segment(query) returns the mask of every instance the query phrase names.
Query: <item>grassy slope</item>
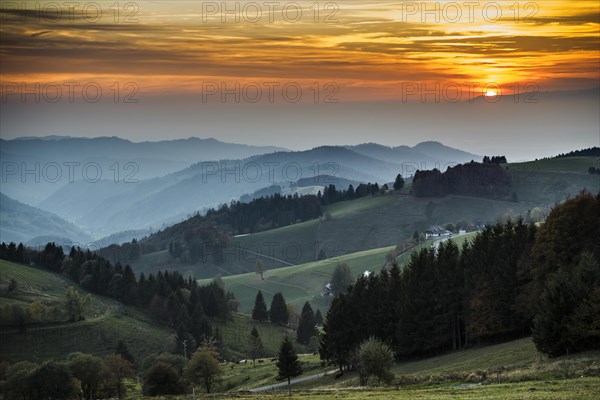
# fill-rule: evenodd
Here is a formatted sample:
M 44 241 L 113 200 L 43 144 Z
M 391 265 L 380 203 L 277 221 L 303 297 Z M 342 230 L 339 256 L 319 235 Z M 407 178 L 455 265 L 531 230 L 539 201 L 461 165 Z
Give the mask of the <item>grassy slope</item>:
M 460 196 L 448 196 L 436 199 L 418 198 L 408 195 L 409 187 L 403 190 L 402 195 L 370 197 L 337 203 L 324 208 L 324 212 L 332 214 L 333 220 L 314 220 L 233 239 L 225 253 L 225 263 L 219 266 L 210 264 L 196 265 L 185 265 L 170 259 L 166 251 L 147 255 L 133 265 L 137 271 L 155 271 L 162 268 L 175 268 L 185 273 L 191 273 L 200 278 L 207 278 L 219 274 L 224 276 L 254 271 L 257 257 L 253 252 L 265 255 L 262 260 L 266 270 L 290 265 L 274 259 L 283 259 L 292 264 L 303 264 L 316 260 L 319 249 L 324 249 L 327 258 L 370 249 L 396 245 L 411 237 L 415 230 L 423 231 L 428 225 L 452 223 L 462 220 L 469 222 L 476 220 L 489 221 L 505 216 L 523 214 L 534 207 L 539 206 L 548 208 L 568 197 L 572 197 L 584 188 L 594 193 L 600 191 L 600 176 L 587 174 L 588 167 L 593 165 L 600 166 L 599 159 L 591 157 L 574 157 L 572 158 L 543 160 L 505 165 L 513 179 L 514 191 L 517 195 L 517 202 L 504 201 Z M 426 216 L 426 206 L 431 201 L 435 207 L 431 219 Z
M 119 340 L 124 340 L 137 361 L 152 353 L 173 349 L 173 339 L 169 329 L 151 320 L 140 311 L 104 297 L 94 295 L 92 305 L 86 314 L 86 319 L 80 322 L 30 327 L 24 335 L 4 325 L 0 333 L 0 359 L 13 361 L 25 359 L 39 361 L 54 358 L 61 358 L 72 352 L 79 351 L 96 354 L 105 354 L 113 352 Z M 59 304 L 63 302 L 65 289 L 74 284 L 66 278 L 37 268 L 4 261 L 0 261 L 0 275 L 1 303 L 15 302 L 25 306 L 29 304 L 37 298 L 44 304 Z M 16 292 L 7 294 L 6 287 L 12 277 L 19 283 Z M 79 288 L 80 293 L 86 292 Z
M 333 220 L 314 220 L 233 239 L 225 253 L 226 262 L 218 266 L 207 264 L 191 266 L 175 262 L 169 259 L 167 251 L 144 255 L 133 267 L 137 271 L 155 271 L 166 267 L 176 269 L 183 273 L 190 273 L 199 278 L 208 278 L 220 274 L 224 276 L 253 272 L 256 268 L 256 260 L 260 257 L 265 270 L 309 263 L 315 261 L 320 250 L 324 250 L 326 257 L 336 257 L 366 250 L 394 246 L 412 237 L 415 230 L 422 231 L 431 224 L 455 223 L 461 220 L 494 220 L 507 214 L 515 215 L 526 212 L 529 206 L 522 204 L 495 200 L 454 196 L 436 199 L 426 199 L 403 195 L 371 197 L 337 203 L 326 207 L 325 212 L 332 214 Z M 434 204 L 433 216 L 428 220 L 425 209 L 430 201 Z M 255 253 L 263 254 L 258 257 Z
M 254 272 L 232 276 L 224 277 L 226 289 L 233 292 L 236 298 L 241 304 L 241 312 L 251 313 L 258 290 L 262 291 L 265 296 L 265 300 L 269 305 L 273 295 L 279 291 L 283 292 L 287 303 L 294 304 L 301 307 L 305 301 L 310 301 L 315 308 L 327 306 L 328 300 L 320 296 L 326 283 L 329 282 L 333 270 L 338 263 L 344 262 L 348 264 L 355 276 L 367 270 L 374 271 L 380 270 L 385 262 L 385 255 L 394 247 L 385 247 L 309 263 L 300 265 L 269 270 L 264 272 L 264 280 L 261 280 L 260 276 Z M 211 279 L 199 281 L 200 285 L 209 283 Z
M 269 270 L 264 272 L 262 281 L 259 275 L 254 272 L 225 277 L 223 278 L 227 290 L 233 292 L 236 298 L 241 304 L 241 311 L 249 314 L 253 307 L 256 294 L 260 289 L 263 293 L 268 306 L 273 295 L 281 290 L 287 303 L 296 305 L 299 309 L 308 300 L 315 309 L 319 307 L 323 313 L 329 306 L 330 298 L 321 296 L 326 283 L 329 282 L 335 266 L 342 262 L 348 264 L 355 278 L 366 271 L 379 272 L 386 263 L 386 256 L 395 246 L 388 246 L 354 253 L 319 261 L 293 266 Z M 397 260 L 401 266 L 409 260 L 412 253 L 422 247 L 431 245 L 432 241 L 428 241 L 400 255 Z M 475 233 L 471 233 L 451 239 L 459 245 L 473 237 Z M 201 285 L 210 283 L 210 279 L 198 281 Z
M 569 399 L 586 400 L 593 400 L 597 399 L 600 378 L 580 378 L 568 380 L 552 380 L 536 382 L 526 382 L 506 384 L 493 384 L 469 387 L 445 386 L 424 386 L 404 387 L 399 390 L 393 389 L 357 389 L 302 391 L 294 391 L 290 397 L 281 393 L 272 394 L 244 395 L 237 398 L 250 399 L 262 399 L 266 400 L 284 398 L 294 400 L 335 399 L 378 400 L 396 399 L 401 400 L 415 400 L 419 399 L 428 400 L 477 400 L 481 399 L 494 400 L 565 400 Z
M 593 376 L 600 383 L 598 376 L 600 369 L 600 352 L 587 352 L 553 359 L 549 359 L 538 352 L 530 338 L 526 338 L 490 346 L 480 347 L 454 352 L 439 356 L 411 362 L 404 362 L 396 365 L 393 370 L 394 374 L 406 382 L 419 382 L 426 384 L 447 382 L 446 385 L 452 382 L 483 382 L 487 384 L 493 382 L 514 382 L 553 379 L 586 377 Z M 346 373 L 344 377 L 336 380 L 332 375 L 300 384 L 298 388 L 309 389 L 341 389 L 359 386 L 359 380 L 356 373 Z
M 297 398 L 379 398 L 422 398 L 445 399 L 466 398 L 518 399 L 525 398 L 539 399 L 570 398 L 592 398 L 593 391 L 600 383 L 600 378 L 592 373 L 570 373 L 567 365 L 574 365 L 580 368 L 596 365 L 596 375 L 600 358 L 600 352 L 589 352 L 549 360 L 538 354 L 530 338 L 491 346 L 469 349 L 423 360 L 398 364 L 393 371 L 397 376 L 451 376 L 443 384 L 434 379 L 426 384 L 402 386 L 400 391 L 390 388 L 358 388 L 358 379 L 354 373 L 347 373 L 340 379 L 329 376 L 293 385 Z M 276 383 L 277 368 L 268 358 L 255 367 L 248 365 L 225 366 L 223 383 L 218 391 L 243 392 L 251 388 Z M 458 387 L 458 385 L 469 381 L 461 378 L 482 371 L 504 371 L 512 383 L 490 384 L 497 381 L 491 373 L 482 386 L 472 382 L 472 387 Z M 299 357 L 303 363 L 305 375 L 331 370 L 331 366 L 321 367 L 317 356 L 303 355 Z M 270 398 L 268 394 L 248 396 L 248 398 Z M 576 379 L 562 380 L 563 376 Z
M 253 327 L 256 327 L 264 347 L 266 357 L 271 357 L 276 355 L 279 349 L 281 342 L 286 334 L 296 334 L 293 332 L 289 331 L 284 327 L 268 323 L 260 323 L 251 319 L 248 315 L 237 313 L 233 315 L 233 320 L 225 323 L 221 322 L 215 323 L 221 331 L 223 340 L 231 351 L 239 358 L 243 358 L 248 349 L 248 338 Z
M 516 163 L 505 165 L 512 177 L 514 189 L 518 196 L 518 200 L 534 206 L 551 206 L 556 203 L 564 200 L 568 197 L 573 197 L 584 188 L 593 193 L 600 191 L 600 175 L 588 175 L 588 167 L 593 166 L 600 167 L 600 159 L 592 157 L 570 157 L 568 158 L 542 160 L 520 163 Z
M 254 367 L 251 362 L 244 365 L 235 365 L 233 369 L 229 366 L 224 366 L 224 370 L 225 374 L 219 390 L 236 392 L 241 391 L 246 391 L 250 389 L 279 382 L 277 379 L 278 372 L 274 361 L 273 363 L 269 358 L 258 361 Z M 302 366 L 303 372 L 299 377 L 315 374 L 332 368 L 323 368 L 320 363 L 319 355 L 302 354 L 298 356 Z

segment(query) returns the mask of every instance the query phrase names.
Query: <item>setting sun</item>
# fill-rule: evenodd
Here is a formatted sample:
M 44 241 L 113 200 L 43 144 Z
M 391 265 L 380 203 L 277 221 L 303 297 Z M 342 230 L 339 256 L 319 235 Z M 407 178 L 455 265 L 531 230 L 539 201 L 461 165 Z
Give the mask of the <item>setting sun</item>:
M 495 97 L 499 94 L 494 90 L 487 90 L 486 94 L 485 92 L 485 97 Z

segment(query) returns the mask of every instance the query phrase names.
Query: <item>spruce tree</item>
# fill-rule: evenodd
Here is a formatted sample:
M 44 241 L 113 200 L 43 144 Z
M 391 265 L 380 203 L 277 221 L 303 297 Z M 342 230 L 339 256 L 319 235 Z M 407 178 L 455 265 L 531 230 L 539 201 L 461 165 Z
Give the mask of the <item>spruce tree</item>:
M 401 174 L 398 174 L 395 180 L 393 187 L 395 191 L 401 190 L 404 186 L 405 182 Z
M 284 298 L 281 292 L 277 292 L 274 296 L 272 300 L 270 309 L 269 313 L 270 321 L 273 323 L 277 323 L 285 325 L 289 321 L 289 316 L 286 303 Z
M 336 266 L 332 275 L 331 281 L 332 291 L 334 295 L 342 294 L 342 293 L 346 292 L 347 288 L 352 284 L 353 280 L 351 270 L 347 264 L 342 263 Z
M 259 290 L 256 297 L 254 306 L 252 314 L 252 319 L 262 322 L 267 321 L 268 317 L 267 307 L 263 296 L 261 291 Z
M 249 351 L 248 356 L 253 360 L 253 366 L 255 366 L 255 360 L 263 356 L 264 354 L 264 347 L 261 339 L 256 327 L 253 327 L 251 332 L 249 336 Z
M 299 375 L 302 373 L 302 369 L 292 342 L 287 335 L 281 343 L 276 365 L 278 369 L 280 379 L 287 379 L 289 385 L 291 382 L 291 378 Z
M 318 325 L 322 325 L 323 323 L 323 318 L 320 309 L 317 309 L 316 313 L 315 314 L 315 324 Z
M 316 336 L 315 321 L 315 316 L 312 308 L 308 302 L 306 302 L 303 307 L 300 317 L 298 325 L 297 334 L 297 339 L 298 343 L 306 345 L 309 343 L 311 337 Z

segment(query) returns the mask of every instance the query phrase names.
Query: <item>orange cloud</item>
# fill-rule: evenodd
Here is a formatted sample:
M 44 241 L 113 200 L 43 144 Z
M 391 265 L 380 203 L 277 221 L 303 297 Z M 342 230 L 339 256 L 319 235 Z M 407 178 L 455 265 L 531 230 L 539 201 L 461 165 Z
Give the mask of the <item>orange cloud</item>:
M 220 10 L 221 2 L 174 1 L 165 2 L 138 2 L 138 8 L 120 9 L 118 14 L 109 8 L 110 2 L 102 2 L 101 14 L 75 9 L 60 15 L 50 8 L 37 11 L 32 3 L 26 3 L 25 9 L 3 8 L 0 43 L 2 80 L 36 82 L 66 81 L 75 78 L 138 83 L 142 90 L 174 92 L 199 91 L 206 80 L 234 82 L 268 81 L 285 82 L 337 82 L 343 96 L 378 99 L 398 96 L 397 87 L 403 82 L 484 84 L 492 82 L 502 85 L 536 83 L 542 90 L 573 89 L 597 86 L 599 78 L 599 3 L 595 1 L 558 1 L 524 2 L 507 1 L 481 2 L 475 7 L 472 2 L 424 1 L 413 2 L 391 1 L 379 4 L 364 0 L 346 0 L 334 2 L 295 1 L 303 7 L 299 10 L 282 0 L 279 7 L 269 8 L 267 2 L 227 2 L 227 10 Z M 260 9 L 248 7 L 250 3 L 258 4 Z

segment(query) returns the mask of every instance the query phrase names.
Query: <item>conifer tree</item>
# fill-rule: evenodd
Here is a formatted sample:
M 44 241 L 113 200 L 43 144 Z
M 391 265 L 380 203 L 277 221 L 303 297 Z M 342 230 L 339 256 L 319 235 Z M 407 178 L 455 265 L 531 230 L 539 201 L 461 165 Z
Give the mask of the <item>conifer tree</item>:
M 283 324 L 283 325 L 287 324 L 289 319 L 289 315 L 286 302 L 281 292 L 277 292 L 274 296 L 272 300 L 271 305 L 269 312 L 270 321 L 273 323 Z
M 252 314 L 252 319 L 262 322 L 267 321 L 268 317 L 267 307 L 263 296 L 261 291 L 259 290 L 256 297 L 254 306 Z
M 255 360 L 263 356 L 264 354 L 264 347 L 261 339 L 256 327 L 253 327 L 251 332 L 249 336 L 249 351 L 248 356 L 253 360 L 253 366 L 255 366 Z
M 300 317 L 298 325 L 297 334 L 297 339 L 298 343 L 306 345 L 309 343 L 311 337 L 316 336 L 315 321 L 315 316 L 312 308 L 308 302 L 306 302 L 303 307 Z
M 316 313 L 315 314 L 315 324 L 318 325 L 322 325 L 323 323 L 323 318 L 320 309 L 317 309 Z
M 289 385 L 291 382 L 291 378 L 299 375 L 302 373 L 302 369 L 292 342 L 287 335 L 280 345 L 280 349 L 278 355 L 278 360 L 276 364 L 281 379 L 287 379 Z

